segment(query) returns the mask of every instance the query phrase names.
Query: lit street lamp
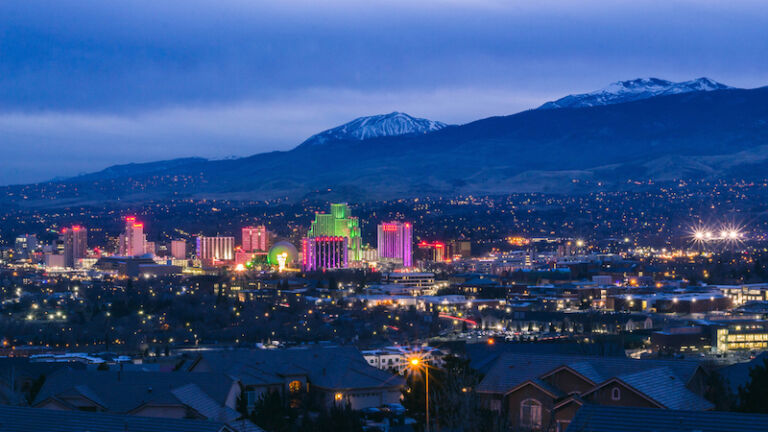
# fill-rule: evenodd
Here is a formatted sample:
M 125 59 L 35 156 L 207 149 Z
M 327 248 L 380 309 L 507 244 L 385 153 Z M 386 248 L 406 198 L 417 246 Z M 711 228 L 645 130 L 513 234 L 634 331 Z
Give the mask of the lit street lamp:
M 411 370 L 419 370 L 422 362 L 425 376 L 425 382 L 426 416 L 426 426 L 425 431 L 428 432 L 430 431 L 429 395 L 429 379 L 428 366 L 426 362 L 416 357 L 414 357 L 409 361 Z

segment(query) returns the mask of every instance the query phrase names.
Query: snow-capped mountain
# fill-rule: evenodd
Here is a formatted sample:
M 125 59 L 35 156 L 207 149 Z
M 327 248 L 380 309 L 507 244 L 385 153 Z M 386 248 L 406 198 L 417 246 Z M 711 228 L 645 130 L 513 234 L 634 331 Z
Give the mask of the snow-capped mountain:
M 305 141 L 301 146 L 309 146 L 320 145 L 331 141 L 354 140 L 363 140 L 377 137 L 422 134 L 439 130 L 445 128 L 446 124 L 436 121 L 413 117 L 407 114 L 398 112 L 358 118 L 350 122 L 314 135 Z
M 608 105 L 629 102 L 658 96 L 678 94 L 692 92 L 721 90 L 732 88 L 708 78 L 703 77 L 697 79 L 678 83 L 656 78 L 640 78 L 632 80 L 615 82 L 603 89 L 588 93 L 567 96 L 544 104 L 537 109 L 578 108 Z

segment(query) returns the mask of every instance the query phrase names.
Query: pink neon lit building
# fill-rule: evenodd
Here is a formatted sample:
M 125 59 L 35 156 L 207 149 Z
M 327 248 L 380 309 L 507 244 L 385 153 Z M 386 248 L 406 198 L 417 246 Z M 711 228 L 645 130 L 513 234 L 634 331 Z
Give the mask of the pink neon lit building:
M 378 225 L 378 241 L 377 245 L 379 259 L 391 259 L 402 260 L 403 266 L 412 268 L 413 260 L 412 225 L 407 222 L 385 222 Z
M 265 225 L 260 225 L 258 226 L 248 226 L 242 228 L 242 249 L 246 252 L 265 252 L 269 250 L 268 233 Z

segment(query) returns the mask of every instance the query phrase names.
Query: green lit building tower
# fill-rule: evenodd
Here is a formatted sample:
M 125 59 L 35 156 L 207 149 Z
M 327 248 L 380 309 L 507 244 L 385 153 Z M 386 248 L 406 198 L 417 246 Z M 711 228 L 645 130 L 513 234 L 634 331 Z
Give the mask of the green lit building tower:
M 308 234 L 308 238 L 325 237 L 343 237 L 347 238 L 349 261 L 359 261 L 362 257 L 362 245 L 361 232 L 358 218 L 350 216 L 349 206 L 345 203 L 332 203 L 330 213 L 316 213 L 315 219 L 311 224 Z

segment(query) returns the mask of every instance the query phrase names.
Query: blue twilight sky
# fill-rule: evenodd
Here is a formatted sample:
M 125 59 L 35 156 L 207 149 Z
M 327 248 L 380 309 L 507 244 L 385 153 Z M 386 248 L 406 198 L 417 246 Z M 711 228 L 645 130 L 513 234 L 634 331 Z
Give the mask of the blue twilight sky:
M 489 116 L 515 113 L 569 93 L 591 91 L 618 80 L 651 76 L 678 81 L 706 76 L 730 85 L 749 88 L 768 85 L 768 1 L 594 0 L 305 0 L 164 0 L 2 0 L 0 12 L 0 184 L 24 183 L 97 170 L 113 164 L 193 156 L 219 158 L 292 148 L 312 134 L 361 116 L 396 111 L 451 123 L 461 123 Z

